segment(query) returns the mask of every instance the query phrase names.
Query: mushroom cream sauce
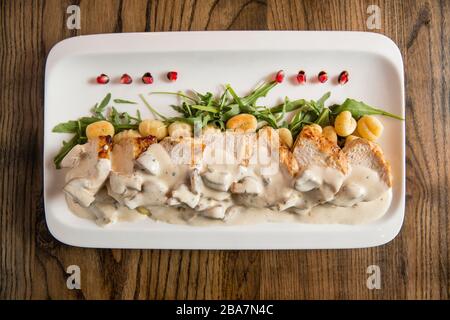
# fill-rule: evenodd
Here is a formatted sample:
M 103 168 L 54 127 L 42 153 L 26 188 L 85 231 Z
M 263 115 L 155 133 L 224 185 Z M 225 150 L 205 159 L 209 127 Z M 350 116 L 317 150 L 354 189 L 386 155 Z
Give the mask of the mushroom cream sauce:
M 64 159 L 66 166 L 72 167 L 67 173 L 65 190 L 68 207 L 79 217 L 95 220 L 101 226 L 123 221 L 133 221 L 141 219 L 152 219 L 169 223 L 201 226 L 216 225 L 234 225 L 276 222 L 292 222 L 326 224 L 360 224 L 374 221 L 385 214 L 391 203 L 392 191 L 380 178 L 377 172 L 365 167 L 351 167 L 346 175 L 337 170 L 313 165 L 304 169 L 294 178 L 278 157 L 278 143 L 250 134 L 233 135 L 221 133 L 196 138 L 173 139 L 169 138 L 151 145 L 135 160 L 127 143 L 115 144 L 110 159 L 97 159 L 95 141 L 79 146 Z M 226 146 L 234 139 L 232 148 Z M 263 162 L 261 154 L 266 154 Z

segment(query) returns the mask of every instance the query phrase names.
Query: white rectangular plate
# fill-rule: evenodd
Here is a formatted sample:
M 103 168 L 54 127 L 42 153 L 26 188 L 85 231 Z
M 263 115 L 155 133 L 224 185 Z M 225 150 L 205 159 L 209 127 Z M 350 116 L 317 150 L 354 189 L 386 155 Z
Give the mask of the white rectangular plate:
M 379 34 L 356 32 L 191 32 L 112 34 L 85 36 L 67 39 L 57 44 L 51 51 L 47 59 L 45 83 L 45 120 L 44 175 L 46 220 L 51 233 L 60 241 L 73 246 L 107 248 L 169 248 L 192 249 L 276 249 L 355 248 L 381 245 L 391 240 L 398 234 L 404 219 L 405 185 L 405 122 L 383 117 L 384 135 L 379 141 L 391 165 L 394 179 L 392 203 L 389 210 L 381 219 L 367 225 L 325 225 L 270 223 L 256 225 L 196 227 L 155 222 L 150 219 L 133 222 L 123 222 L 104 228 L 98 226 L 92 221 L 81 219 L 69 211 L 63 195 L 64 171 L 55 169 L 52 161 L 66 135 L 50 132 L 56 124 L 88 114 L 91 107 L 109 92 L 115 97 L 138 101 L 137 94 L 152 91 L 167 91 L 190 90 L 219 92 L 222 85 L 229 83 L 242 94 L 249 91 L 262 80 L 281 69 L 285 71 L 288 80 L 273 90 L 264 101 L 271 104 L 283 101 L 283 97 L 317 99 L 327 91 L 331 91 L 332 95 L 328 103 L 342 103 L 347 96 L 404 116 L 404 95 L 403 62 L 398 48 L 391 40 Z M 174 98 L 165 96 L 151 96 L 150 103 L 164 113 Z M 304 70 L 309 80 L 305 86 L 297 85 L 293 79 L 299 70 Z M 343 69 L 349 72 L 350 80 L 345 86 L 337 85 L 337 76 Z M 111 82 L 104 86 L 95 84 L 95 76 L 106 72 L 111 78 Z M 331 78 L 326 84 L 320 84 L 313 80 L 321 70 L 326 70 Z M 140 78 L 147 70 L 153 74 L 155 81 L 150 87 L 142 84 Z M 117 80 L 125 72 L 135 78 L 132 85 L 120 85 Z M 177 70 L 180 78 L 173 84 L 165 80 L 166 73 L 171 70 Z M 124 105 L 119 108 L 133 113 L 137 107 Z M 143 116 L 151 117 L 147 109 L 139 107 Z

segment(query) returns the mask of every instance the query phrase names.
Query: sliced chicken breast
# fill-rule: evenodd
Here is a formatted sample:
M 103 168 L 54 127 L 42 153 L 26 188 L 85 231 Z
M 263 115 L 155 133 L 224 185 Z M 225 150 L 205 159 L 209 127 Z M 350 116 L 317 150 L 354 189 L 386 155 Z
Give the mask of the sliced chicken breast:
M 107 179 L 111 171 L 110 150 L 111 152 L 112 141 L 110 136 L 105 136 L 93 140 L 83 145 L 79 145 L 71 150 L 62 161 L 62 166 L 71 168 L 66 177 L 66 184 L 64 188 L 64 192 L 73 198 L 76 202 L 85 207 L 87 207 L 95 200 L 95 196 Z
M 299 169 L 294 186 L 296 190 L 304 193 L 309 200 L 311 204 L 317 204 L 332 200 L 341 187 L 348 170 L 348 163 L 344 154 L 338 146 L 326 138 L 319 132 L 308 126 L 301 131 L 297 138 L 293 150 L 293 154 L 298 163 Z
M 351 206 L 362 201 L 372 201 L 382 196 L 392 185 L 392 179 L 390 166 L 386 160 L 380 147 L 375 143 L 360 138 L 350 142 L 343 148 L 343 152 L 347 159 L 350 167 L 349 173 L 344 182 L 341 188 L 333 201 L 334 204 L 342 206 Z

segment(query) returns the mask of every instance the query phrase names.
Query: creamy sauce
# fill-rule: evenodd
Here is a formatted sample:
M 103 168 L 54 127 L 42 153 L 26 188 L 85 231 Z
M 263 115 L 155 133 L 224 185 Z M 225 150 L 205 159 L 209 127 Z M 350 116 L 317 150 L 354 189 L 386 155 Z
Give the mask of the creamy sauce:
M 264 208 L 238 208 L 233 216 L 225 220 L 213 219 L 198 215 L 192 210 L 175 208 L 166 206 L 151 206 L 147 208 L 150 213 L 149 218 L 154 220 L 173 224 L 177 224 L 197 226 L 208 226 L 213 225 L 220 226 L 247 225 L 263 223 L 298 223 L 321 224 L 348 224 L 350 225 L 370 223 L 382 217 L 389 207 L 392 199 L 392 190 L 390 189 L 377 199 L 367 202 L 362 202 L 352 207 L 342 207 L 330 205 L 319 205 L 304 213 L 300 214 L 276 211 Z M 77 204 L 68 196 L 67 201 L 72 212 L 82 218 L 96 220 L 99 225 L 106 225 L 105 221 L 94 215 L 91 209 L 83 207 Z M 118 215 L 114 222 L 133 221 L 147 219 L 146 215 L 135 210 L 131 210 L 125 207 L 120 207 L 117 211 Z
M 377 173 L 366 167 L 353 167 L 346 176 L 336 169 L 314 166 L 306 167 L 297 177 L 292 177 L 284 167 L 280 166 L 279 170 L 268 171 L 258 164 L 245 164 L 241 162 L 234 164 L 216 164 L 207 159 L 197 159 L 186 164 L 175 162 L 170 154 L 170 149 L 163 143 L 152 145 L 135 160 L 128 155 L 133 150 L 122 147 L 113 151 L 108 179 L 104 178 L 104 172 L 98 169 L 102 160 L 89 158 L 84 162 L 76 159 L 66 160 L 75 166 L 69 173 L 68 185 L 76 181 L 87 181 L 89 176 L 83 175 L 80 167 L 86 172 L 97 173 L 101 171 L 104 185 L 95 184 L 94 193 L 89 201 L 82 198 L 79 194 L 67 193 L 66 199 L 71 210 L 82 218 L 93 219 L 101 226 L 122 221 L 132 221 L 149 218 L 169 223 L 203 226 L 212 225 L 235 225 L 278 222 L 291 222 L 325 224 L 355 224 L 366 223 L 376 220 L 388 210 L 391 200 L 391 190 L 380 179 Z M 174 149 L 172 143 L 169 148 Z

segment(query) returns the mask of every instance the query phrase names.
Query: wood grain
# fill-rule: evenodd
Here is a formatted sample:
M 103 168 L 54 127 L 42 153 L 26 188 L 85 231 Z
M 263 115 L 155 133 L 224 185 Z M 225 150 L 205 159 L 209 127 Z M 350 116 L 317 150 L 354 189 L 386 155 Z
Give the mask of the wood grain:
M 0 5 L 0 289 L 0 298 L 5 299 L 299 299 L 449 299 L 449 242 L 450 132 L 449 57 L 450 31 L 449 27 L 450 5 L 449 1 L 314 1 L 188 0 L 184 1 L 98 0 L 61 1 L 57 0 L 11 1 L 1 0 Z M 366 31 L 367 7 L 371 4 L 379 5 L 382 13 L 381 30 L 374 30 L 392 38 L 398 45 L 404 58 L 406 78 L 407 136 L 407 199 L 405 223 L 399 236 L 385 246 L 360 250 L 258 251 L 100 250 L 69 247 L 58 242 L 50 235 L 45 222 L 42 193 L 43 107 L 44 60 L 52 46 L 60 40 L 76 35 L 111 32 L 167 31 L 178 30 L 355 30 Z M 72 264 L 80 265 L 82 272 L 82 290 L 66 289 L 66 267 Z M 81 30 L 66 30 L 66 7 L 71 4 L 80 5 L 82 15 Z M 373 264 L 379 265 L 382 273 L 382 290 L 366 289 L 366 267 Z

